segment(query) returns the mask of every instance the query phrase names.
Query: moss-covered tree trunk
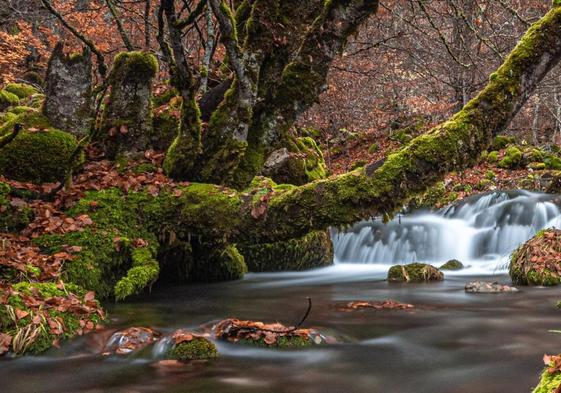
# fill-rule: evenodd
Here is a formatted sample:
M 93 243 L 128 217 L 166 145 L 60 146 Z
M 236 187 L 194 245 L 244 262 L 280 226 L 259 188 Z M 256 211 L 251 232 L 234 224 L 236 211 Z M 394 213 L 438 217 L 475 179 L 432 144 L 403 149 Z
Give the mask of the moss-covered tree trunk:
M 561 59 L 561 6 L 554 6 L 550 12 L 531 27 L 498 70 L 490 76 L 489 84 L 459 112 L 450 119 L 414 140 L 406 147 L 384 160 L 347 174 L 293 188 L 267 191 L 268 195 L 255 201 L 245 193 L 238 193 L 218 187 L 207 189 L 211 197 L 187 190 L 183 197 L 175 201 L 174 210 L 184 213 L 177 216 L 176 224 L 207 236 L 229 236 L 232 241 L 267 242 L 301 236 L 312 230 L 351 224 L 361 219 L 377 215 L 389 216 L 401 208 L 410 197 L 423 191 L 450 171 L 462 169 L 476 163 L 481 152 L 489 146 L 494 135 L 505 128 L 522 107 L 542 79 Z M 208 211 L 219 211 L 220 221 L 208 216 Z

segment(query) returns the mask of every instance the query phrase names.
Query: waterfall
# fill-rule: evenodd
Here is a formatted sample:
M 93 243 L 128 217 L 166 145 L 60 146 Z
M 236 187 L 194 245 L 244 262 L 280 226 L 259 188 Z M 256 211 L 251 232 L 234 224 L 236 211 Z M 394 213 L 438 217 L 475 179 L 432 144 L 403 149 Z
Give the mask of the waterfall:
M 419 211 L 406 215 L 397 217 L 385 224 L 378 218 L 358 223 L 349 230 L 342 232 L 332 230 L 336 264 L 368 264 L 387 265 L 408 263 L 418 261 L 437 265 L 452 259 L 457 259 L 469 266 L 463 273 L 489 273 L 505 270 L 511 252 L 541 229 L 551 227 L 561 228 L 561 196 L 521 191 L 510 191 L 485 194 L 471 197 L 438 211 Z

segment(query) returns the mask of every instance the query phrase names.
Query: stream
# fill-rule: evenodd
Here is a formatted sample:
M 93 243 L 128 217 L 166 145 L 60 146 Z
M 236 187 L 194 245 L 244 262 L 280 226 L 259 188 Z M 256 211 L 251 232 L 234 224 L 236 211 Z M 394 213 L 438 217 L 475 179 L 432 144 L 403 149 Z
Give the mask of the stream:
M 554 306 L 561 297 L 558 288 L 521 288 L 519 293 L 497 294 L 465 294 L 464 285 L 473 280 L 509 282 L 507 271 L 508 256 L 513 249 L 544 227 L 561 227 L 561 199 L 557 196 L 518 191 L 495 193 L 469 198 L 461 203 L 436 212 L 415 212 L 397 217 L 387 225 L 375 220 L 362 222 L 345 232 L 332 231 L 335 249 L 335 264 L 327 268 L 304 272 L 248 274 L 244 281 L 165 288 L 127 302 L 107 305 L 111 329 L 133 326 L 150 326 L 165 333 L 180 328 L 192 329 L 229 317 L 296 324 L 306 310 L 308 296 L 313 299 L 313 308 L 305 324 L 336 338 L 338 343 L 304 350 L 282 351 L 219 343 L 220 359 L 190 363 L 180 368 L 159 366 L 150 350 L 131 357 L 103 356 L 99 354 L 100 343 L 109 336 L 105 333 L 95 333 L 71 341 L 43 356 L 0 360 L 0 393 L 23 392 L 93 392 L 308 393 L 469 393 L 529 392 L 537 383 L 544 353 L 559 353 L 561 345 L 561 335 L 548 330 L 561 329 L 561 311 Z M 437 266 L 453 258 L 461 260 L 468 268 L 458 272 L 445 272 L 444 282 L 428 284 L 390 284 L 384 281 L 389 265 L 416 261 L 429 262 Z M 416 305 L 411 310 L 376 310 L 340 311 L 340 305 L 353 300 L 375 301 L 391 299 Z

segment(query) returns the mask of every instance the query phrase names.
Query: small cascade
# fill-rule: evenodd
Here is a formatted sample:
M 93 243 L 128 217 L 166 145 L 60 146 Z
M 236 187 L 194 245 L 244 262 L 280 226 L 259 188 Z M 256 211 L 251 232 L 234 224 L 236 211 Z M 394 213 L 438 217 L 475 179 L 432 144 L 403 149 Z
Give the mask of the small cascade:
M 511 252 L 541 229 L 551 227 L 561 228 L 561 196 L 523 191 L 512 191 L 491 193 L 472 197 L 437 211 L 419 211 L 403 216 L 399 216 L 385 224 L 379 218 L 358 223 L 349 230 L 344 232 L 332 231 L 335 253 L 335 263 L 341 263 L 388 265 L 419 261 L 438 265 L 451 259 L 457 259 L 470 266 L 464 273 L 491 273 L 504 270 Z

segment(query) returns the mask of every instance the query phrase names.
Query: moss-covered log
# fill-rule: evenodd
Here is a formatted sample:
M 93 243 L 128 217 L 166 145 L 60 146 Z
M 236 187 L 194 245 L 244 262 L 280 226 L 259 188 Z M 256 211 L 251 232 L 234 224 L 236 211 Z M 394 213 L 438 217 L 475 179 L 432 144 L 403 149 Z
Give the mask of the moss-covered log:
M 314 230 L 324 230 L 328 227 L 350 225 L 358 220 L 376 215 L 388 216 L 400 209 L 410 197 L 423 191 L 450 171 L 464 168 L 474 163 L 481 152 L 491 144 L 494 135 L 506 127 L 544 76 L 561 59 L 561 5 L 554 8 L 530 29 L 497 72 L 491 76 L 488 86 L 463 109 L 449 120 L 410 142 L 406 147 L 385 160 L 343 175 L 299 186 L 277 185 L 270 181 L 257 182 L 249 189 L 240 191 L 216 185 L 195 183 L 163 191 L 156 196 L 146 192 L 123 194 L 112 191 L 93 193 L 74 209 L 73 214 L 89 214 L 94 221 L 94 226 L 82 232 L 40 240 L 54 252 L 64 244 L 82 246 L 82 251 L 67 268 L 72 281 L 90 289 L 101 291 L 100 296 L 121 296 L 118 281 L 132 279 L 132 285 L 120 284 L 127 289 L 125 295 L 136 293 L 156 279 L 159 271 L 153 262 L 158 250 L 167 249 L 170 255 L 180 255 L 192 261 L 198 259 L 186 257 L 188 245 L 193 245 L 192 239 L 197 239 L 194 250 L 209 259 L 199 268 L 200 277 L 209 277 L 214 280 L 239 278 L 245 270 L 245 263 L 235 245 L 273 243 L 300 237 Z M 143 239 L 152 252 L 140 275 L 127 274 L 136 267 L 130 252 L 140 244 L 115 250 L 114 238 Z M 181 247 L 182 252 L 173 252 L 173 247 Z

